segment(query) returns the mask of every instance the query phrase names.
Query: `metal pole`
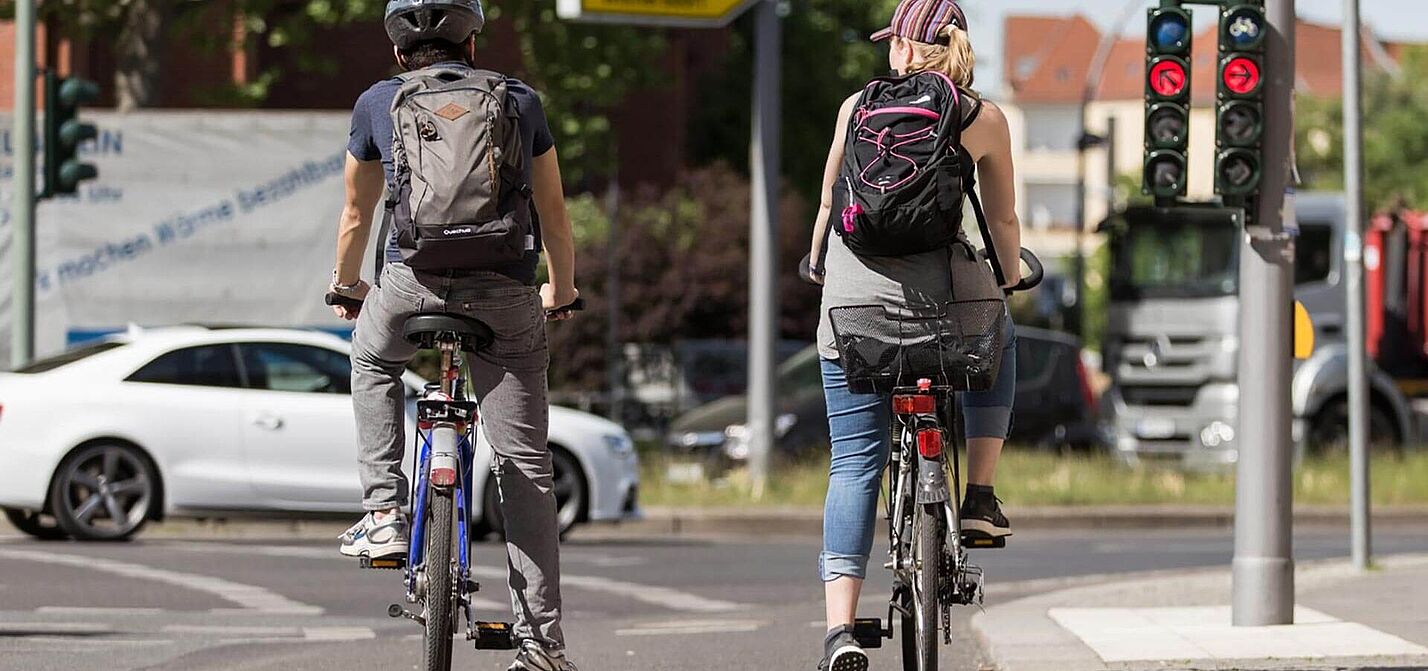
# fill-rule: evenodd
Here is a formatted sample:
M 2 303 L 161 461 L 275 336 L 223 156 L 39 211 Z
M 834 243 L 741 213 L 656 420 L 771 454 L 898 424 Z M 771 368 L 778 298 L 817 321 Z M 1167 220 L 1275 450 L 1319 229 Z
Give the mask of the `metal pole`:
M 780 159 L 780 103 L 781 29 L 776 0 L 764 0 L 754 7 L 756 25 L 753 120 L 751 152 L 752 200 L 751 225 L 749 372 L 747 427 L 750 443 L 749 459 L 754 497 L 761 498 L 767 480 L 769 460 L 775 438 L 776 395 L 775 380 L 777 325 L 777 199 Z
M 1117 205 L 1117 182 L 1119 177 L 1117 162 L 1117 117 L 1113 115 L 1107 118 L 1105 150 L 1107 157 L 1106 168 L 1107 190 L 1105 195 L 1106 201 L 1107 217 L 1114 215 Z
M 1236 493 L 1235 546 L 1233 565 L 1233 623 L 1237 626 L 1283 625 L 1293 623 L 1294 585 L 1292 550 L 1292 446 L 1290 401 L 1294 241 L 1286 232 L 1285 219 L 1292 219 L 1294 42 L 1295 0 L 1267 0 L 1266 14 L 1269 25 L 1265 68 L 1265 128 L 1262 188 L 1240 251 L 1240 342 L 1238 364 L 1240 442 Z
M 617 175 L 611 177 L 611 182 L 607 194 L 606 209 L 608 221 L 607 263 L 606 296 L 608 302 L 606 343 L 607 357 L 608 417 L 616 423 L 623 423 L 624 377 L 624 359 L 620 334 L 621 330 L 621 232 L 619 211 L 620 189 Z
M 1359 0 L 1344 0 L 1345 17 L 1343 35 L 1344 109 L 1344 141 L 1347 229 L 1345 241 L 1349 383 L 1348 389 L 1351 490 L 1351 538 L 1353 566 L 1360 571 L 1367 570 L 1371 562 L 1370 482 L 1369 471 L 1367 358 L 1364 318 L 1365 312 L 1364 267 L 1363 263 L 1364 205 L 1363 193 L 1361 47 Z
M 11 250 L 15 274 L 13 292 L 11 366 L 16 369 L 28 364 L 34 356 L 35 260 L 36 129 L 35 108 L 35 0 L 17 0 L 15 4 L 15 60 L 13 121 L 14 173 L 12 200 Z

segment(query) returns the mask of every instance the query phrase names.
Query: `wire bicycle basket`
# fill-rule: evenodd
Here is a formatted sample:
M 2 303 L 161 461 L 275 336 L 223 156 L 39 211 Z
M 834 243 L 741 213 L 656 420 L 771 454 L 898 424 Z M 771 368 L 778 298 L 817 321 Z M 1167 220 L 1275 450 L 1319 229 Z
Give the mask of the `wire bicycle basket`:
M 913 386 L 921 378 L 932 379 L 934 385 L 960 391 L 981 391 L 991 388 L 997 379 L 1003 350 L 1005 303 L 998 299 L 949 302 L 941 307 L 920 310 L 877 306 L 850 306 L 830 309 L 829 315 L 839 356 L 852 393 L 859 394 L 889 392 L 898 387 Z

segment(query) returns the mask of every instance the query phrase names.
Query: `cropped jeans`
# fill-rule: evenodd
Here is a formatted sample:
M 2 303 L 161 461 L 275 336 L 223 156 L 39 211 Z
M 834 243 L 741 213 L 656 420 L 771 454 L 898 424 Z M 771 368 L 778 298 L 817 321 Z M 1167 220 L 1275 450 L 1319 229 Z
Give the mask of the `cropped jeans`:
M 821 364 L 832 447 L 829 486 L 825 504 L 823 549 L 819 561 L 820 576 L 825 583 L 843 576 L 864 579 L 872 545 L 882 476 L 891 448 L 891 400 L 888 394 L 854 394 L 850 392 L 844 371 L 837 361 L 824 359 Z M 1007 438 L 1011 426 L 1016 374 L 1016 335 L 1011 319 L 1007 317 L 1001 366 L 995 384 L 987 391 L 959 393 L 966 438 Z

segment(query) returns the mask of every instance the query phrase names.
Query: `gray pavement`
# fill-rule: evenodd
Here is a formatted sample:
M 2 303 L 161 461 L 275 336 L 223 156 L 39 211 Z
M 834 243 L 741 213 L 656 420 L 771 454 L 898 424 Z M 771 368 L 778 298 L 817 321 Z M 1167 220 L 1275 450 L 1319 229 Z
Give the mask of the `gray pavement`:
M 0 670 L 285 669 L 414 668 L 420 658 L 416 624 L 386 618 L 385 607 L 402 596 L 399 573 L 363 571 L 335 554 L 335 544 L 321 525 L 281 534 L 247 533 L 237 524 L 217 534 L 203 530 L 175 533 L 161 526 L 135 542 L 119 544 L 39 543 L 0 530 Z M 571 655 L 585 669 L 813 669 L 821 636 L 821 587 L 814 574 L 818 538 L 786 533 L 689 537 L 633 536 L 609 527 L 578 532 L 562 549 Z M 1232 547 L 1228 532 L 1211 529 L 1181 530 L 1049 530 L 1020 532 L 1008 549 L 974 555 L 988 571 L 990 607 L 1070 586 L 1096 584 L 1132 573 L 1227 565 Z M 475 552 L 482 588 L 479 615 L 498 620 L 505 609 L 499 545 L 481 544 Z M 944 669 L 982 669 L 986 664 L 970 621 L 974 610 L 962 609 L 953 620 L 954 644 L 944 649 Z M 1346 555 L 1348 534 L 1341 528 L 1305 528 L 1297 536 L 1297 549 L 1302 560 Z M 1382 552 L 1428 552 L 1428 536 L 1421 527 L 1402 527 L 1380 533 L 1377 546 Z M 455 669 L 504 669 L 509 655 L 459 647 Z M 875 569 L 862 610 L 868 616 L 886 614 L 887 576 Z M 894 645 L 873 653 L 875 670 L 901 668 Z

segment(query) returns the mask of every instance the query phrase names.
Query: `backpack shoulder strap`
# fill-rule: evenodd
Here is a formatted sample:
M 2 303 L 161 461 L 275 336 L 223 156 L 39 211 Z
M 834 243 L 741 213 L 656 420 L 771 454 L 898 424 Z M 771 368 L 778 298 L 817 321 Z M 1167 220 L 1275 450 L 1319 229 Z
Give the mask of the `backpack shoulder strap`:
M 995 247 L 995 243 L 976 188 L 976 181 L 975 177 L 976 169 L 975 163 L 966 152 L 961 152 L 961 158 L 964 174 L 964 189 L 978 223 L 979 228 L 998 286 L 1004 286 L 1006 282 L 1006 276 Z

